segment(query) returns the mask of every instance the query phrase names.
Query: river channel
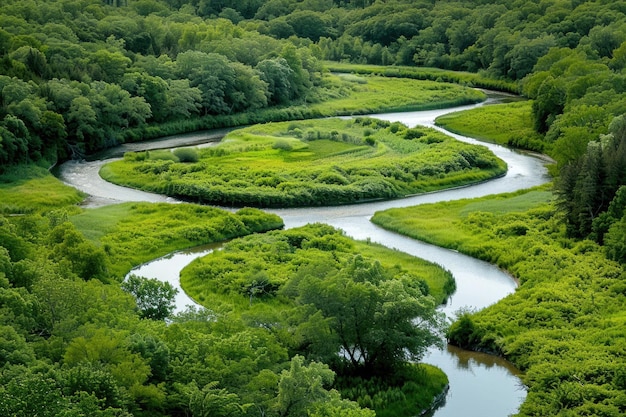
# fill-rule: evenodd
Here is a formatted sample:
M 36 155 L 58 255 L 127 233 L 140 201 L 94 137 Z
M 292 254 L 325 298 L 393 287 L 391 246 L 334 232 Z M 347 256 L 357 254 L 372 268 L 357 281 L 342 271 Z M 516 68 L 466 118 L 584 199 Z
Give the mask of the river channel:
M 368 239 L 438 264 L 453 273 L 458 289 L 441 309 L 452 318 L 459 308 L 481 309 L 496 302 L 514 291 L 516 284 L 511 277 L 494 266 L 453 251 L 430 245 L 389 232 L 371 223 L 370 219 L 375 212 L 389 208 L 475 197 L 513 191 L 542 184 L 549 181 L 544 159 L 538 156 L 511 150 L 501 146 L 482 143 L 475 140 L 445 132 L 460 140 L 488 147 L 509 165 L 505 176 L 476 185 L 388 201 L 343 206 L 268 210 L 282 217 L 287 229 L 315 222 L 326 223 L 341 229 L 349 236 L 360 240 Z M 504 417 L 516 412 L 527 394 L 518 377 L 519 373 L 510 363 L 494 356 L 462 350 L 449 345 L 444 351 L 432 349 L 422 361 L 440 367 L 449 376 L 450 388 L 444 402 L 429 416 L 442 417 Z M 129 147 L 110 150 L 99 159 L 92 161 L 70 161 L 59 167 L 57 174 L 63 181 L 91 195 L 85 203 L 89 208 L 126 201 L 176 202 L 169 198 L 113 185 L 102 180 L 98 174 L 99 167 Z M 211 246 L 177 253 L 146 264 L 134 270 L 135 274 L 167 280 L 180 289 L 178 275 L 181 269 L 194 259 L 207 253 L 216 246 Z M 391 121 L 399 121 L 411 127 L 418 125 L 434 127 L 434 118 L 447 113 L 486 104 L 482 104 L 430 111 L 376 114 L 370 116 Z M 151 147 L 172 147 L 214 142 L 219 135 L 213 132 L 176 136 L 162 141 L 145 143 Z M 180 311 L 193 302 L 180 290 L 177 307 Z M 140 149 L 141 144 L 133 144 L 133 150 Z

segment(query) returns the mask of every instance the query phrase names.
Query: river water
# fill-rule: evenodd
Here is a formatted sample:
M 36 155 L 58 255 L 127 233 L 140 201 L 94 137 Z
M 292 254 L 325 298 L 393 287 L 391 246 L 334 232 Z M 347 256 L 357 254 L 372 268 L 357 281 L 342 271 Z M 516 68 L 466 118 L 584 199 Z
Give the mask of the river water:
M 347 235 L 357 239 L 368 239 L 438 264 L 452 272 L 458 288 L 442 310 L 451 317 L 461 308 L 481 309 L 496 302 L 514 291 L 517 284 L 508 275 L 494 266 L 450 250 L 444 249 L 392 233 L 378 227 L 370 222 L 371 216 L 377 211 L 393 207 L 401 207 L 509 192 L 542 184 L 549 181 L 544 158 L 512 150 L 496 145 L 479 143 L 488 147 L 509 165 L 505 176 L 481 184 L 394 200 L 343 206 L 268 210 L 283 217 L 286 229 L 316 222 L 329 224 L 345 231 Z M 437 417 L 479 416 L 484 417 L 503 417 L 515 413 L 527 394 L 517 375 L 518 371 L 509 363 L 491 355 L 465 351 L 449 345 L 444 351 L 432 349 L 422 361 L 440 367 L 449 376 L 450 388 L 443 404 L 430 415 Z M 59 167 L 58 174 L 63 181 L 89 194 L 85 206 L 94 207 L 124 201 L 177 202 L 171 198 L 117 186 L 103 181 L 97 171 L 108 159 L 90 161 L 70 161 Z M 144 265 L 132 271 L 136 274 L 166 280 L 179 289 L 179 271 L 194 259 L 211 251 L 215 245 L 176 253 Z M 431 111 L 377 114 L 370 116 L 391 121 L 399 121 L 411 127 L 418 125 L 434 127 L 434 118 L 449 112 L 477 107 L 483 104 Z M 216 138 L 213 132 L 172 137 L 160 143 L 159 147 L 194 145 L 204 142 L 214 143 Z M 178 311 L 194 303 L 180 289 L 177 304 Z M 478 144 L 475 140 L 446 132 L 462 141 Z M 101 157 L 119 156 L 120 149 L 113 149 Z M 142 144 L 133 144 L 133 150 L 141 149 Z

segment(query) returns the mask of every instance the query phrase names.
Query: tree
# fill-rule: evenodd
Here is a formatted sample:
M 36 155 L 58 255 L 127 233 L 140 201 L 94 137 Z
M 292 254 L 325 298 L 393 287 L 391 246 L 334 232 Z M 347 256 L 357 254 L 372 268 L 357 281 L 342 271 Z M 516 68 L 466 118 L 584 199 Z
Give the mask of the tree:
M 189 407 L 192 413 L 193 417 L 236 417 L 245 415 L 245 407 L 240 404 L 240 399 L 236 394 L 230 393 L 225 389 L 217 388 L 217 382 L 212 382 L 203 387 L 201 390 L 194 384 L 190 384 L 188 389 L 189 401 Z
M 170 80 L 168 83 L 169 87 L 166 93 L 167 99 L 164 107 L 168 113 L 168 117 L 172 119 L 187 118 L 194 114 L 197 114 L 201 110 L 202 92 L 197 87 L 190 87 L 189 80 L 185 79 L 180 80 Z
M 107 258 L 102 248 L 97 247 L 90 242 L 69 222 L 64 222 L 51 230 L 48 236 L 48 243 L 52 248 L 50 256 L 54 261 L 67 265 L 67 269 L 81 278 L 85 280 L 96 279 L 104 280 L 107 275 Z
M 282 371 L 278 385 L 278 394 L 276 400 L 276 410 L 279 416 L 284 417 L 316 416 L 321 417 L 339 416 L 362 417 L 371 417 L 375 415 L 374 411 L 360 408 L 357 403 L 342 399 L 339 393 L 333 389 L 328 389 L 333 383 L 335 375 L 324 363 L 314 362 L 305 365 L 303 356 L 296 355 L 291 361 L 289 370 Z
M 274 104 L 286 103 L 290 98 L 291 91 L 290 88 L 290 81 L 293 71 L 289 66 L 287 62 L 284 58 L 265 59 L 257 64 L 257 68 L 261 73 L 261 79 L 268 84 L 269 101 Z
M 559 78 L 556 79 L 549 75 L 542 83 L 538 91 L 537 96 L 532 105 L 533 113 L 534 117 L 535 129 L 539 132 L 545 133 L 558 115 L 562 113 L 565 105 L 566 95 L 564 81 Z
M 170 283 L 160 281 L 155 278 L 151 279 L 131 274 L 122 284 L 122 288 L 135 296 L 138 308 L 142 317 L 155 320 L 163 320 L 170 316 L 173 312 L 175 307 L 175 297 L 178 292 Z
M 329 369 L 327 365 L 317 362 L 312 362 L 308 365 L 304 365 L 304 358 L 301 356 L 295 356 L 291 361 L 290 369 L 282 372 L 280 378 L 278 386 L 277 407 L 278 414 L 283 417 L 292 416 L 303 416 L 307 414 L 308 407 L 317 402 L 322 402 L 329 397 L 329 391 L 324 387 L 328 387 L 332 384 L 335 375 L 333 371 Z
M 443 316 L 435 310 L 435 303 L 432 297 L 425 295 L 418 283 L 400 279 L 391 279 L 386 276 L 379 263 L 366 261 L 359 254 L 337 274 L 323 278 L 309 276 L 298 285 L 298 302 L 302 305 L 312 305 L 316 309 L 310 317 L 316 317 L 318 310 L 329 327 L 327 345 L 335 347 L 335 354 L 339 354 L 350 371 L 366 376 L 388 373 L 407 360 L 418 361 L 431 345 L 442 345 Z

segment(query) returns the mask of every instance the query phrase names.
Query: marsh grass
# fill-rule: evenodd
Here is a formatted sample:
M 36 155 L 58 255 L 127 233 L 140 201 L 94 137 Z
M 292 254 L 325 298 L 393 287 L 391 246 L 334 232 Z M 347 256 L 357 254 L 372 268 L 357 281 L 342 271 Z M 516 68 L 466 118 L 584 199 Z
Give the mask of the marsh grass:
M 425 67 L 391 66 L 384 66 L 364 64 L 352 64 L 330 61 L 326 61 L 325 65 L 331 72 L 343 72 L 353 74 L 367 74 L 376 75 L 394 78 L 404 78 L 420 80 L 429 80 L 433 81 L 454 83 L 471 87 L 478 87 L 492 89 L 514 93 L 519 93 L 519 87 L 517 83 L 509 81 L 495 79 L 479 75 L 481 74 L 458 71 L 451 71 L 437 68 Z
M 534 209 L 545 205 L 553 200 L 553 195 L 545 185 L 531 191 L 525 190 L 514 193 L 491 196 L 475 199 L 464 199 L 447 202 L 400 208 L 390 209 L 375 213 L 372 218 L 372 222 L 386 229 L 436 245 L 469 253 L 474 256 L 483 254 L 477 248 L 486 243 L 483 236 L 476 235 L 470 230 L 465 231 L 460 225 L 469 218 L 478 220 L 483 212 L 482 216 L 512 215 Z
M 572 415 L 584 415 L 592 408 L 596 415 L 617 416 L 623 414 L 624 385 L 622 377 L 625 363 L 623 352 L 618 346 L 624 346 L 624 327 L 626 323 L 626 288 L 623 267 L 606 259 L 602 248 L 590 241 L 577 241 L 566 236 L 565 229 L 554 206 L 548 186 L 508 194 L 383 211 L 375 214 L 373 221 L 385 228 L 405 235 L 459 251 L 495 264 L 508 271 L 519 280 L 520 285 L 514 293 L 480 312 L 463 314 L 449 329 L 448 338 L 452 343 L 466 348 L 492 352 L 505 356 L 524 372 L 521 379 L 528 388 L 528 394 L 520 409 L 521 415 L 552 415 L 566 409 Z M 594 393 L 602 392 L 601 401 Z
M 533 130 L 532 101 L 521 101 L 512 103 L 483 106 L 475 109 L 451 113 L 437 118 L 434 123 L 452 132 L 488 142 L 540 152 L 546 151 L 546 144 L 543 140 L 542 136 Z
M 409 276 L 423 280 L 437 303 L 443 303 L 453 292 L 455 288 L 454 280 L 450 272 L 437 265 L 396 250 L 369 241 L 356 241 L 343 235 L 338 231 L 327 232 L 320 238 L 310 233 L 311 227 L 303 227 L 293 230 L 272 232 L 266 236 L 254 236 L 229 242 L 222 251 L 212 253 L 193 262 L 181 272 L 181 285 L 191 297 L 206 307 L 227 306 L 231 308 L 247 310 L 264 309 L 269 305 L 273 308 L 284 309 L 291 305 L 291 301 L 278 294 L 278 290 L 295 275 L 300 265 L 320 261 L 335 264 L 338 259 L 346 259 L 359 255 L 371 260 L 376 260 L 393 276 Z M 253 281 L 262 279 L 267 280 L 268 286 L 274 288 L 272 296 L 262 297 L 263 303 L 252 303 L 243 289 Z M 315 246 L 310 249 L 297 249 L 300 243 L 288 250 L 285 242 L 308 241 L 315 241 Z
M 102 177 L 112 182 L 203 203 L 232 206 L 284 207 L 346 204 L 377 199 L 386 199 L 478 182 L 503 174 L 507 166 L 484 147 L 462 143 L 433 129 L 425 128 L 412 128 L 369 118 L 345 119 L 324 119 L 256 125 L 230 132 L 217 147 L 200 150 L 198 163 L 178 163 L 165 157 L 153 158 L 153 152 L 128 153 L 123 160 L 105 165 L 100 172 Z M 277 142 L 288 144 L 276 147 Z
M 77 204 L 85 198 L 84 194 L 75 189 L 64 184 L 56 178 L 45 168 L 31 164 L 13 166 L 9 167 L 0 177 L 0 213 L 7 214 L 22 214 L 55 209 Z
M 281 228 L 284 224 L 279 217 L 256 209 L 242 209 L 234 213 L 215 208 L 190 204 L 144 203 L 124 203 L 84 211 L 69 218 L 88 239 L 103 247 L 111 260 L 111 270 L 116 277 L 122 277 L 135 266 L 177 250 L 220 241 L 253 233 Z
M 428 410 L 432 404 L 434 398 L 446 393 L 445 389 L 448 383 L 446 375 L 438 368 L 431 365 L 421 363 L 408 365 L 397 371 L 393 377 L 384 379 L 378 378 L 367 380 L 353 376 L 340 378 L 336 381 L 335 386 L 341 392 L 342 397 L 358 402 L 361 406 L 375 410 L 376 416 L 381 417 L 412 416 L 419 412 Z

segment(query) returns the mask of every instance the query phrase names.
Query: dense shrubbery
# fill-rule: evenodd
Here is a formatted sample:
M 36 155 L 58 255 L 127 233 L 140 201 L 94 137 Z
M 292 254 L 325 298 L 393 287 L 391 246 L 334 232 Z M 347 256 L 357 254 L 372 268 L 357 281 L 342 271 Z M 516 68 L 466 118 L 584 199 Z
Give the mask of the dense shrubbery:
M 310 206 L 351 203 L 376 199 L 386 199 L 479 181 L 501 174 L 506 168 L 486 148 L 464 144 L 431 129 L 417 128 L 408 129 L 404 126 L 367 118 L 357 118 L 353 120 L 326 120 L 260 125 L 229 133 L 219 146 L 199 151 L 201 157 L 197 163 L 176 163 L 170 151 L 129 153 L 123 161 L 114 162 L 103 167 L 101 174 L 109 181 L 205 203 L 224 205 L 269 207 Z
M 481 312 L 462 315 L 450 328 L 449 339 L 460 346 L 504 354 L 524 371 L 523 381 L 529 386 L 529 395 L 519 411 L 522 416 L 569 415 L 593 414 L 611 416 L 623 415 L 626 410 L 626 400 L 622 373 L 625 365 L 623 347 L 626 341 L 623 329 L 626 324 L 626 287 L 622 268 L 604 257 L 602 249 L 590 241 L 578 241 L 568 238 L 553 204 L 546 203 L 546 192 L 526 191 L 512 195 L 438 204 L 406 209 L 395 209 L 376 214 L 373 222 L 408 235 L 460 251 L 496 264 L 509 271 L 521 281 L 516 293 Z
M 299 228 L 246 237 L 228 242 L 223 248 L 191 263 L 181 274 L 181 281 L 186 291 L 202 304 L 218 311 L 234 309 L 246 317 L 251 326 L 271 329 L 281 343 L 297 354 L 329 364 L 339 375 L 338 389 L 363 406 L 390 413 L 402 410 L 406 416 L 427 407 L 446 382 L 440 376 L 406 363 L 407 358 L 417 362 L 428 346 L 439 343 L 437 334 L 441 329 L 442 317 L 434 310 L 436 303 L 430 294 L 430 287 L 436 288 L 440 298 L 449 296 L 451 276 L 436 266 L 401 253 L 364 242 L 356 242 L 329 226 L 317 224 Z M 420 316 L 420 327 L 412 324 Z

